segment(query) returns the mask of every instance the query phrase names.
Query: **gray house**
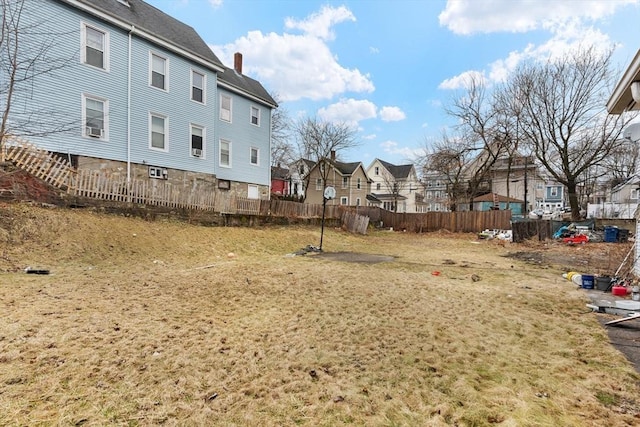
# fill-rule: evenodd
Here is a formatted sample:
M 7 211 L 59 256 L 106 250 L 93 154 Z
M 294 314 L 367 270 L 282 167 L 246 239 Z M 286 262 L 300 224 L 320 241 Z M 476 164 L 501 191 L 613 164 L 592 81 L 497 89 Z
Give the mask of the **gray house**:
M 242 74 L 241 56 L 233 69 L 224 66 L 193 28 L 180 22 L 141 0 L 31 0 L 26 2 L 22 17 L 25 25 L 37 25 L 40 37 L 31 33 L 30 43 L 43 43 L 55 33 L 55 41 L 49 54 L 68 59 L 64 69 L 38 76 L 29 81 L 30 89 L 17 91 L 15 113 L 53 110 L 73 121 L 68 131 L 28 138 L 34 145 L 68 159 L 80 170 L 99 171 L 106 176 L 157 182 L 164 181 L 176 187 L 234 192 L 242 196 L 268 197 L 270 178 L 269 146 L 272 109 L 278 107 L 260 83 Z

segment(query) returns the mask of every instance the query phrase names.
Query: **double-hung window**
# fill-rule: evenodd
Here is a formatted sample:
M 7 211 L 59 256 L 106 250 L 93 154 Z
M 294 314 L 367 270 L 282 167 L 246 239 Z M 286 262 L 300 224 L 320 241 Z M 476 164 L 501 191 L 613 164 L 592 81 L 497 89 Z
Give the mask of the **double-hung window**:
M 231 97 L 227 95 L 221 94 L 220 99 L 220 119 L 227 122 L 231 122 L 232 112 L 232 101 Z
M 347 188 L 348 186 L 348 176 L 347 178 L 346 176 L 342 178 L 342 188 Z
M 83 24 L 82 27 L 82 45 L 81 59 L 83 63 L 104 70 L 108 70 L 108 33 L 95 27 Z
M 167 117 L 158 114 L 152 113 L 150 115 L 150 148 L 164 151 L 168 151 L 167 131 L 168 125 L 168 121 Z
M 260 110 L 257 108 L 252 106 L 250 111 L 251 119 L 251 124 L 258 126 L 260 125 Z
M 203 148 L 204 146 L 203 142 L 204 140 L 204 128 L 200 126 L 194 125 L 192 123 L 190 132 L 191 134 L 191 155 L 194 157 L 204 157 L 204 152 Z
M 259 149 L 254 147 L 251 147 L 250 150 L 250 163 L 253 165 L 259 165 Z
M 197 71 L 192 71 L 191 76 L 191 98 L 192 100 L 200 103 L 204 103 L 205 85 L 205 76 Z
M 84 95 L 83 98 L 83 121 L 84 125 L 83 136 L 101 139 L 106 139 L 108 103 L 106 100 L 100 98 Z
M 226 140 L 220 139 L 220 154 L 219 160 L 220 166 L 227 167 L 231 167 L 231 142 Z
M 316 191 L 317 189 L 319 191 L 323 189 L 322 180 L 322 178 L 316 178 Z
M 164 90 L 167 90 L 167 59 L 151 52 L 150 57 L 150 85 L 153 87 Z

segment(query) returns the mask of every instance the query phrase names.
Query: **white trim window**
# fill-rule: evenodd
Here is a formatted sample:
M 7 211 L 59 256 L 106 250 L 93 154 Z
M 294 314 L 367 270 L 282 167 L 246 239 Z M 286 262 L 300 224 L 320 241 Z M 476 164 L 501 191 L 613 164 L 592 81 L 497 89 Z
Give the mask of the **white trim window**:
M 348 178 L 349 177 L 345 176 L 343 177 L 342 178 L 342 188 L 344 189 L 348 187 Z
M 220 120 L 225 121 L 231 123 L 232 119 L 232 100 L 231 96 L 224 94 L 220 94 Z
M 109 70 L 109 33 L 94 26 L 83 23 L 81 25 L 81 42 L 82 46 L 81 53 L 81 62 L 84 64 L 107 71 Z
M 259 165 L 259 149 L 255 147 L 251 147 L 250 150 L 250 163 L 253 165 Z
M 231 167 L 231 142 L 227 140 L 222 139 L 220 140 L 219 155 L 219 165 L 222 167 Z
M 192 124 L 190 126 L 190 146 L 191 150 L 190 155 L 197 158 L 204 158 L 204 149 L 205 131 L 204 127 Z
M 361 178 L 357 178 L 357 182 L 356 187 L 357 189 L 361 189 Z
M 155 150 L 164 151 L 168 151 L 168 117 L 154 113 L 149 113 L 149 148 Z
M 159 55 L 151 52 L 149 54 L 149 85 L 156 88 L 166 91 L 168 91 L 168 58 Z
M 316 190 L 319 191 L 323 190 L 322 182 L 322 178 L 316 178 Z
M 205 104 L 205 84 L 206 80 L 205 75 L 192 69 L 191 74 L 191 100 L 204 104 Z
M 343 195 L 340 199 L 340 204 L 343 205 L 348 205 L 348 197 L 344 196 Z
M 360 206 L 361 204 L 361 200 L 360 198 L 356 198 L 356 206 Z
M 250 120 L 251 124 L 259 127 L 260 125 L 260 109 L 256 107 L 252 106 L 250 108 Z
M 107 140 L 108 119 L 108 101 L 104 99 L 88 95 L 82 95 L 82 121 L 84 125 L 82 133 L 83 136 L 103 140 Z

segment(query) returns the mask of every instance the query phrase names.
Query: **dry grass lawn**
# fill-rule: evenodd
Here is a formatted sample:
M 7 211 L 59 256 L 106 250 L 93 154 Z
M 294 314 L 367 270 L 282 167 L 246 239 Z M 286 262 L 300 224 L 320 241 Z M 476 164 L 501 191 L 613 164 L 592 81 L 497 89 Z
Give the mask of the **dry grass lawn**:
M 210 228 L 174 222 L 153 222 L 89 212 L 0 204 L 0 426 L 101 425 L 331 426 L 344 425 L 391 426 L 619 426 L 640 424 L 640 377 L 625 358 L 609 344 L 607 334 L 585 307 L 586 296 L 561 277 L 561 271 L 533 267 L 503 256 L 515 248 L 492 241 L 478 241 L 474 235 L 414 234 L 372 231 L 366 237 L 332 229 L 325 231 L 324 250 L 369 253 L 395 257 L 393 262 L 349 263 L 316 255 L 290 256 L 295 251 L 319 241 L 318 227 Z M 51 275 L 24 274 L 26 267 L 50 269 Z

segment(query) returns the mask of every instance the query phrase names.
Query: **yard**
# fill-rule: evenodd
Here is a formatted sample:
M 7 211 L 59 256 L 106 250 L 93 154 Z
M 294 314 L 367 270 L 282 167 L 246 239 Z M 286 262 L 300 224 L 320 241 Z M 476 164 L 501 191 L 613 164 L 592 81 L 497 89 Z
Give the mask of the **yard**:
M 79 210 L 45 209 L 22 204 L 0 204 L 0 425 L 153 425 L 324 426 L 347 425 L 390 426 L 604 426 L 637 425 L 640 421 L 640 374 L 611 344 L 596 315 L 585 308 L 585 293 L 561 277 L 565 266 L 552 262 L 562 255 L 567 267 L 615 270 L 628 248 L 612 244 L 541 247 L 478 239 L 472 234 L 429 233 L 425 234 L 373 231 L 362 237 L 331 228 L 324 231 L 323 254 L 294 255 L 304 247 L 319 244 L 319 227 L 210 228 L 169 221 L 150 221 Z M 587 265 L 577 255 L 595 252 Z M 50 274 L 25 274 L 27 266 Z

